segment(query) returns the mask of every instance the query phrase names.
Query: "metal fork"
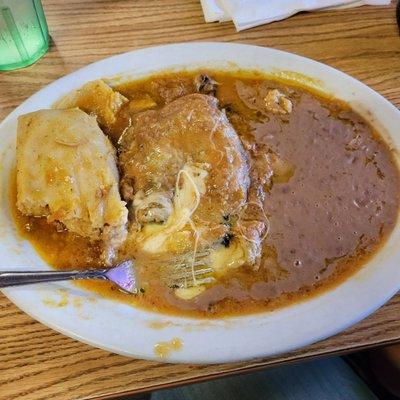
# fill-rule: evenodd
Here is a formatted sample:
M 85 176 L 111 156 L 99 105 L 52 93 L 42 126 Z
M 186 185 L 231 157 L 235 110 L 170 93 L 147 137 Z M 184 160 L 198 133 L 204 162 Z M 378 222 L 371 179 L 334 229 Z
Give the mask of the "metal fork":
M 214 270 L 210 267 L 209 252 L 208 250 L 196 253 L 195 256 L 185 254 L 172 259 L 169 267 L 170 275 L 170 286 L 176 288 L 187 288 L 213 282 L 216 279 L 210 275 Z
M 134 294 L 140 290 L 137 271 L 133 260 L 126 260 L 109 269 L 95 269 L 72 271 L 0 271 L 0 288 L 19 286 L 37 283 L 52 282 L 70 280 L 81 280 L 85 279 L 106 280 L 113 282 L 123 291 Z M 174 288 L 191 287 L 206 283 L 212 282 L 213 278 L 209 275 L 213 272 L 213 269 L 206 266 L 208 253 L 199 253 L 194 260 L 185 255 L 172 259 L 169 280 L 169 286 Z

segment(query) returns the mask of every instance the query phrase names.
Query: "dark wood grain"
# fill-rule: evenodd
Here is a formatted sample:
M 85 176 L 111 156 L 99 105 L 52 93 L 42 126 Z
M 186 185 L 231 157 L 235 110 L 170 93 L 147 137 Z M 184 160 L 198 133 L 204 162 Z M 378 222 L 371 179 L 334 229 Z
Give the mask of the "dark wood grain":
M 151 2 L 145 0 L 73 1 L 45 0 L 44 4 L 52 38 L 51 51 L 36 64 L 26 69 L 0 74 L 0 121 L 24 100 L 46 84 L 87 64 L 111 55 L 151 45 L 187 41 L 232 41 L 267 46 L 289 51 L 321 61 L 340 69 L 369 85 L 399 107 L 400 103 L 400 40 L 395 19 L 395 5 L 387 7 L 368 7 L 335 12 L 304 13 L 286 20 L 236 34 L 232 23 L 216 24 L 204 24 L 199 1 L 163 0 Z M 207 366 L 163 364 L 126 358 L 93 348 L 52 331 L 21 312 L 0 294 L 0 400 L 26 399 L 30 400 L 111 398 L 118 395 L 219 377 L 225 375 L 359 349 L 400 340 L 400 295 L 394 298 L 370 317 L 350 329 L 329 339 L 292 353 L 272 358 L 243 363 Z

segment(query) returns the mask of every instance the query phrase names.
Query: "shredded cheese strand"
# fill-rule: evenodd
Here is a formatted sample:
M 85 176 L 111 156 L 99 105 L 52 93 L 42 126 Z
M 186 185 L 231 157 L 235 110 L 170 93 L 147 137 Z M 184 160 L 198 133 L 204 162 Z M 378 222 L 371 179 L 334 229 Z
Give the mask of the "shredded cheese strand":
M 200 188 L 196 183 L 195 178 L 192 176 L 191 169 L 195 169 L 202 179 L 208 174 L 202 169 L 195 166 L 185 166 L 178 172 L 175 184 L 175 194 L 173 200 L 173 209 L 171 214 L 161 229 L 156 232 L 144 232 L 138 241 L 142 242 L 142 249 L 158 256 L 163 250 L 164 243 L 170 236 L 184 228 L 186 224 L 190 225 L 194 233 L 195 241 L 195 252 L 193 256 L 192 269 L 192 274 L 194 277 L 194 262 L 196 255 L 198 243 L 200 236 L 199 232 L 191 219 L 191 217 L 198 207 L 200 203 L 201 193 L 204 189 L 199 181 Z M 201 177 L 201 172 L 206 175 Z

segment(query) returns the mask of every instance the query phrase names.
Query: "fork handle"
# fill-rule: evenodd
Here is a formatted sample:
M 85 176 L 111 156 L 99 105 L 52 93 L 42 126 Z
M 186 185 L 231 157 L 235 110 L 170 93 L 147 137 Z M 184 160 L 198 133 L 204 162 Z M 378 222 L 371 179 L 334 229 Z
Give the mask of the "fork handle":
M 0 271 L 0 288 L 25 285 L 29 284 L 38 283 L 62 281 L 66 280 L 89 279 L 108 279 L 105 275 L 106 270 L 83 270 L 79 271 Z

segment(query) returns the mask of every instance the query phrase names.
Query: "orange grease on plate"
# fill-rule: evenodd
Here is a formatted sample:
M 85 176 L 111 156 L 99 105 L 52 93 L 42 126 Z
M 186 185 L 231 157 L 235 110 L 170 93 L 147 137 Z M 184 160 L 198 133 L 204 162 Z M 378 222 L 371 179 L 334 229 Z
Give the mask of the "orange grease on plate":
M 158 357 L 163 358 L 167 358 L 173 350 L 174 351 L 178 351 L 182 349 L 183 345 L 182 340 L 178 338 L 175 337 L 169 341 L 156 343 L 154 346 L 154 352 Z
M 162 321 L 154 320 L 146 323 L 147 326 L 152 329 L 159 330 L 164 329 L 168 327 L 175 326 L 175 324 L 170 321 Z
M 75 297 L 73 300 L 73 305 L 75 308 L 79 308 L 83 305 L 83 301 L 84 299 L 79 297 Z
M 46 298 L 42 300 L 43 304 L 49 306 L 49 307 L 58 308 L 68 305 L 68 291 L 65 289 L 57 289 L 56 292 L 58 296 L 59 294 L 59 299 L 50 298 Z

